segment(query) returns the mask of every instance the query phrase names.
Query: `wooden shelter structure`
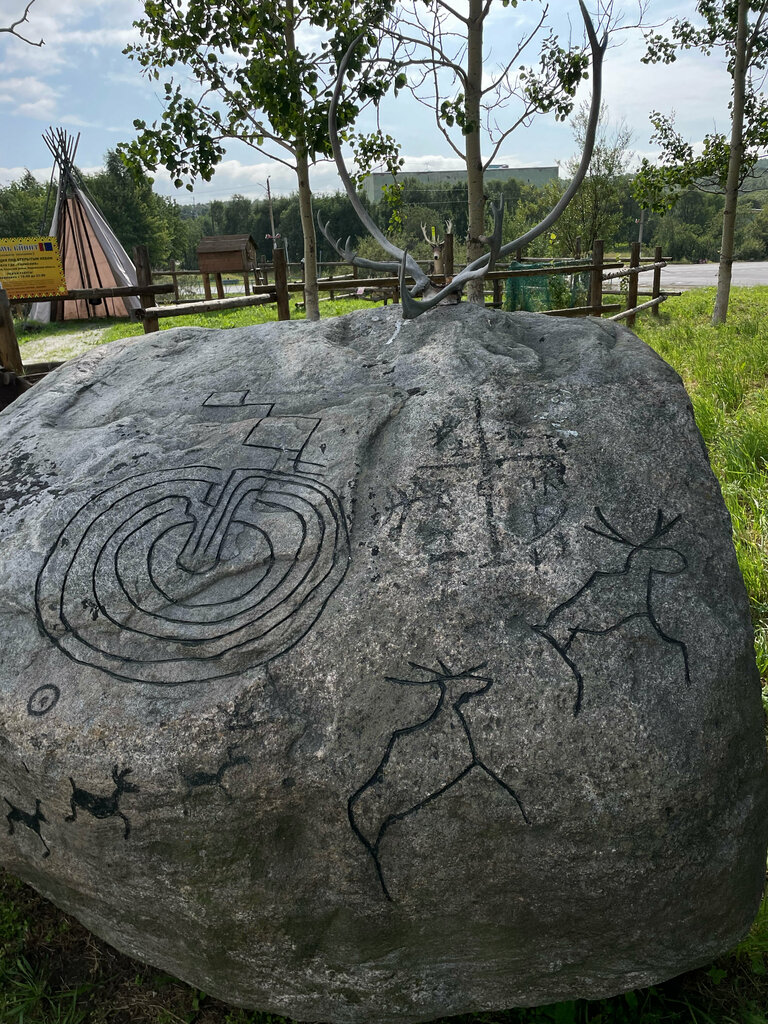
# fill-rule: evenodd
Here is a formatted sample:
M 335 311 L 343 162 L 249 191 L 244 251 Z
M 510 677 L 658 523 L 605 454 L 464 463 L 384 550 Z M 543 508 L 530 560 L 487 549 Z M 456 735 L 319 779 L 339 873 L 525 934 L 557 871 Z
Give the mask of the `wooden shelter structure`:
M 54 174 L 57 167 L 59 175 L 57 196 L 49 234 L 58 239 L 67 291 L 136 287 L 137 282 L 135 267 L 114 233 L 93 201 L 88 195 L 74 163 L 80 135 L 74 138 L 61 129 L 50 129 L 42 136 L 54 159 Z M 42 322 L 97 317 L 127 317 L 140 307 L 139 299 L 135 296 L 64 299 L 34 303 L 29 318 Z
M 250 233 L 203 237 L 197 247 L 198 266 L 203 278 L 204 293 L 207 300 L 211 300 L 210 274 L 215 276 L 218 298 L 223 299 L 225 295 L 223 286 L 222 273 L 237 273 L 243 276 L 245 294 L 250 296 L 250 273 L 254 273 L 259 284 L 257 264 L 257 245 Z

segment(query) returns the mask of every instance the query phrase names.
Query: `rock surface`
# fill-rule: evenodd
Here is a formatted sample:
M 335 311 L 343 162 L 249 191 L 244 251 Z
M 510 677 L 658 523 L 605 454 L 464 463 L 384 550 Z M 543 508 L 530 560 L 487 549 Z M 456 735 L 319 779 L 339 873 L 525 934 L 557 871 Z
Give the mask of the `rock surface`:
M 445 307 L 407 324 L 390 308 L 314 324 L 292 323 L 229 331 L 178 329 L 97 349 L 59 369 L 1 416 L 0 793 L 8 826 L 0 835 L 3 863 L 114 945 L 232 1003 L 278 1011 L 302 1020 L 408 1022 L 459 1012 L 608 994 L 653 983 L 712 959 L 744 934 L 757 907 L 764 873 L 768 816 L 763 724 L 748 607 L 721 498 L 678 376 L 631 333 L 614 325 L 461 308 Z

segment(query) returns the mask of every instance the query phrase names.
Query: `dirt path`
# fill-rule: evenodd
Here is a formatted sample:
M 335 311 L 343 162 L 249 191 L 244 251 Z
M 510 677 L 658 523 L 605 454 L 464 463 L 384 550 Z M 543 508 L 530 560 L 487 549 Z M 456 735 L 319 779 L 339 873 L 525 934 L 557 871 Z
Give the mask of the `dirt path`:
M 102 343 L 103 337 L 110 328 L 99 326 L 71 332 L 59 332 L 37 338 L 33 335 L 19 342 L 22 358 L 24 364 L 41 362 L 66 360 Z

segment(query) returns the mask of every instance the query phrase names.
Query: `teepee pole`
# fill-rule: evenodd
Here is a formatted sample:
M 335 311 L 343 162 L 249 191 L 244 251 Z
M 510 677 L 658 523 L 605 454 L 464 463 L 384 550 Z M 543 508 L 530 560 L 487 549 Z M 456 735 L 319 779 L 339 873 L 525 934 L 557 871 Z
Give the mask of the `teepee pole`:
M 21 355 L 13 323 L 9 298 L 6 291 L 0 287 L 0 363 L 5 370 L 11 371 L 19 375 L 23 375 L 24 371 Z

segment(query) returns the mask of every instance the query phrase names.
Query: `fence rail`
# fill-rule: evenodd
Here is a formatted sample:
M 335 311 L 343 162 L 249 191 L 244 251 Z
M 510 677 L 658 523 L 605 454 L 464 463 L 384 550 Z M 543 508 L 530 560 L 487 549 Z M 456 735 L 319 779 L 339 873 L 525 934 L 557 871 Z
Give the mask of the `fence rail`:
M 586 304 L 581 306 L 542 310 L 548 315 L 559 317 L 598 316 L 609 314 L 610 320 L 626 320 L 631 327 L 638 312 L 648 309 L 658 317 L 660 304 L 671 294 L 661 290 L 661 273 L 669 262 L 663 258 L 661 248 L 656 248 L 652 259 L 641 259 L 639 243 L 633 243 L 628 266 L 621 261 L 605 261 L 602 241 L 596 240 L 590 257 L 551 265 L 541 264 L 492 271 L 486 276 L 493 289 L 492 305 L 501 306 L 501 282 L 507 279 L 578 274 L 589 275 L 589 291 Z M 159 320 L 183 315 L 269 304 L 277 304 L 279 320 L 290 319 L 289 296 L 304 291 L 304 282 L 289 281 L 287 264 L 283 250 L 275 250 L 272 264 L 259 266 L 265 277 L 273 276 L 273 283 L 251 285 L 251 295 L 179 302 L 178 277 L 186 275 L 200 275 L 199 271 L 177 269 L 152 271 L 145 246 L 134 250 L 138 286 L 97 289 L 79 289 L 49 299 L 81 299 L 138 296 L 142 305 L 135 315 L 143 321 L 145 334 L 159 329 Z M 398 300 L 400 283 L 397 277 L 359 277 L 354 267 L 351 275 L 323 278 L 318 281 L 318 291 L 325 292 L 377 293 L 377 298 Z M 26 375 L 13 325 L 10 302 L 4 290 L 0 286 L 0 369 L 22 378 Z M 604 297 L 622 294 L 603 290 L 603 282 L 627 278 L 626 309 L 621 309 L 622 303 L 604 301 Z M 649 301 L 638 304 L 638 278 L 642 272 L 654 272 Z M 157 305 L 156 296 L 172 293 L 177 300 L 173 305 Z M 432 275 L 433 282 L 439 286 L 450 280 L 451 275 Z M 28 379 L 39 379 L 46 369 L 35 367 Z M 153 278 L 173 277 L 172 283 L 153 283 Z M 348 266 L 341 263 L 325 263 L 324 266 Z

